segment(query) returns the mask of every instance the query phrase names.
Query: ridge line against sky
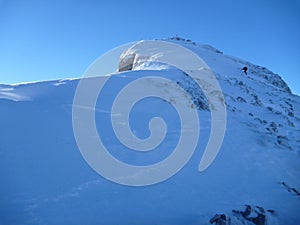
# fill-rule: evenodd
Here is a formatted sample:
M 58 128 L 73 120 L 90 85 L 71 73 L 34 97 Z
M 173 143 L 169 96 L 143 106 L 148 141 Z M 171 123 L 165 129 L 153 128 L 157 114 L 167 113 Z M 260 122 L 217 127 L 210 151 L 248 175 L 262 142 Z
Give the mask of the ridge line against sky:
M 109 50 L 122 44 L 143 39 L 163 39 L 177 35 L 198 43 L 209 44 L 224 52 L 224 54 L 235 56 L 261 66 L 265 66 L 273 72 L 279 74 L 288 84 L 294 94 L 300 95 L 300 79 L 298 66 L 300 57 L 300 5 L 299 0 L 266 0 L 242 1 L 234 0 L 224 1 L 220 0 L 206 1 L 189 0 L 183 1 L 137 1 L 133 0 L 125 1 L 98 1 L 94 0 L 62 1 L 44 1 L 32 0 L 28 1 L 14 0 L 0 0 L 0 83 L 14 83 L 76 77 L 80 77 L 91 63 L 99 56 Z

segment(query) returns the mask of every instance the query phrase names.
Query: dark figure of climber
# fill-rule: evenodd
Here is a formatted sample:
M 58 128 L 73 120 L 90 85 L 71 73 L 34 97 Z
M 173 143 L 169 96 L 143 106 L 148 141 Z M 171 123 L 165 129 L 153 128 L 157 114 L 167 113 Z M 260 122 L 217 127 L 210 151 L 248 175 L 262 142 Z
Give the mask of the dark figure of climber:
M 242 69 L 247 76 L 247 71 L 248 69 L 245 65 Z

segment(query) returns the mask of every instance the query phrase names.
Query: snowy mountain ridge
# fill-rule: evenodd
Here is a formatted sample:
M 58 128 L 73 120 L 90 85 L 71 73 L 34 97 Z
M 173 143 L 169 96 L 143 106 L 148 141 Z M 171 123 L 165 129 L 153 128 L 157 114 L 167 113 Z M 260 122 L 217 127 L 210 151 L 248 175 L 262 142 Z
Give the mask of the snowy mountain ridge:
M 295 123 L 299 123 L 299 117 L 294 118 L 294 104 L 298 110 L 299 106 L 296 96 L 292 95 L 288 86 L 278 74 L 274 74 L 266 68 L 258 66 L 231 56 L 224 56 L 222 52 L 209 45 L 205 45 L 197 44 L 188 40 L 176 37 L 166 40 L 182 45 L 196 53 L 206 61 L 209 65 L 221 83 L 224 93 L 226 97 L 227 109 L 233 112 L 242 112 L 249 115 L 253 120 L 251 125 L 256 126 L 258 121 L 268 133 L 279 133 L 280 128 L 295 127 Z M 196 85 L 192 83 L 188 76 L 176 82 L 184 86 L 185 90 L 189 90 L 189 94 L 193 96 L 194 101 L 199 100 L 196 104 L 200 105 L 200 109 L 208 110 L 208 104 L 204 96 Z M 137 56 L 132 63 L 131 70 L 169 70 L 173 68 L 171 67 L 147 60 L 147 57 L 143 56 L 141 61 Z M 263 116 L 270 112 L 281 118 L 284 123 L 277 124 L 272 121 L 267 122 L 268 119 Z M 247 66 L 249 71 L 247 76 L 240 70 L 243 66 Z M 126 53 L 121 56 L 121 61 L 129 55 L 132 59 L 132 52 Z M 281 142 L 279 139 L 288 139 L 288 137 L 279 135 L 277 142 Z M 300 145 L 298 144 L 295 149 L 299 149 Z M 236 104 L 237 102 L 242 104 Z
M 110 75 L 110 79 L 98 100 L 95 110 L 98 132 L 106 145 L 111 147 L 112 154 L 120 160 L 133 164 L 142 165 L 160 161 L 171 153 L 178 140 L 179 132 L 178 116 L 166 101 L 151 99 L 136 106 L 131 113 L 136 116 L 130 122 L 132 129 L 137 136 L 145 138 L 149 135 L 149 130 L 145 129 L 150 118 L 157 116 L 164 118 L 168 127 L 168 134 L 161 147 L 150 153 L 138 154 L 129 151 L 117 141 L 110 124 L 110 114 L 114 97 L 124 85 L 141 77 L 150 75 L 168 78 L 187 91 L 187 107 L 197 108 L 201 124 L 200 141 L 192 158 L 178 174 L 161 184 L 140 188 L 125 187 L 108 181 L 94 172 L 86 163 L 79 152 L 72 130 L 72 107 L 74 95 L 79 79 L 69 79 L 13 85 L 0 85 L 0 121 L 2 126 L 0 147 L 1 169 L 0 224 L 158 224 L 254 224 L 258 225 L 287 224 L 297 224 L 299 220 L 300 198 L 300 160 L 299 156 L 300 144 L 300 97 L 292 94 L 287 84 L 277 75 L 267 69 L 234 57 L 225 55 L 213 47 L 196 43 L 176 37 L 166 40 L 189 49 L 201 57 L 213 71 L 222 89 L 228 114 L 226 135 L 221 150 L 214 163 L 202 174 L 196 170 L 210 132 L 210 118 L 208 102 L 202 92 L 191 78 L 178 69 L 148 60 L 151 56 L 140 59 L 131 54 L 124 52 L 120 60 L 125 59 L 130 61 L 118 73 Z M 161 91 L 174 92 L 174 99 L 168 100 L 176 104 L 176 94 L 185 94 L 167 84 Z M 245 66 L 249 67 L 247 76 L 241 69 Z M 104 79 L 98 77 L 89 79 Z

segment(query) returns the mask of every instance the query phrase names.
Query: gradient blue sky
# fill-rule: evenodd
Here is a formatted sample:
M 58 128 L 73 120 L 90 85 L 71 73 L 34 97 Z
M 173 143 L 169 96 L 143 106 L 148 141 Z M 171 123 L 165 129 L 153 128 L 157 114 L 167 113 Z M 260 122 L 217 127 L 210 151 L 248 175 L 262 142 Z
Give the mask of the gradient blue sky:
M 193 0 L 168 1 L 148 0 L 107 1 L 95 0 L 62 1 L 56 0 L 47 1 L 37 0 L 0 0 L 0 83 L 12 83 L 63 78 L 81 77 L 87 67 L 100 55 L 113 48 L 125 43 L 142 39 L 166 38 L 177 35 L 197 42 L 210 44 L 227 54 L 233 55 L 259 65 L 265 66 L 274 72 L 279 73 L 291 88 L 294 93 L 300 94 L 300 64 L 300 0 Z

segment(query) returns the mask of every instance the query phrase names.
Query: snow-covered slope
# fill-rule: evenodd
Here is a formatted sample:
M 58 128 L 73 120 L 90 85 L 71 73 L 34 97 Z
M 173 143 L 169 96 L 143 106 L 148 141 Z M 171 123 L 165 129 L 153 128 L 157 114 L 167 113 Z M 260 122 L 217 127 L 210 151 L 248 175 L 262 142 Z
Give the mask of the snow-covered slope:
M 143 187 L 129 187 L 110 182 L 93 171 L 86 163 L 79 151 L 73 134 L 72 123 L 72 107 L 74 95 L 79 80 L 71 79 L 14 85 L 0 85 L 0 122 L 1 126 L 0 155 L 0 182 L 0 224 L 6 225 L 11 224 L 124 224 L 128 225 L 155 224 L 223 224 L 298 224 L 300 207 L 300 97 L 292 94 L 286 84 L 279 76 L 264 68 L 225 54 L 211 46 L 198 44 L 178 38 L 166 40 L 183 46 L 198 54 L 213 70 L 223 91 L 227 109 L 227 130 L 221 150 L 213 164 L 201 174 L 197 169 L 208 139 L 210 130 L 210 116 L 208 104 L 203 94 L 186 74 L 174 68 L 147 61 L 125 68 L 123 72 L 113 75 L 101 93 L 95 109 L 97 128 L 104 144 L 109 147 L 115 157 L 130 164 L 145 165 L 160 161 L 171 154 L 180 134 L 180 125 L 176 111 L 168 102 L 154 98 L 139 103 L 133 109 L 130 123 L 135 134 L 142 139 L 149 135 L 148 121 L 155 116 L 163 117 L 168 127 L 167 137 L 155 151 L 144 153 L 136 153 L 121 145 L 114 134 L 110 120 L 110 115 L 113 99 L 124 85 L 138 78 L 149 75 L 163 77 L 173 80 L 188 92 L 192 100 L 186 107 L 197 107 L 201 125 L 199 144 L 192 158 L 183 169 L 170 179 L 155 185 Z M 248 66 L 248 76 L 241 70 L 244 66 Z M 167 84 L 164 88 L 168 91 L 172 90 Z M 88 79 L 104 79 L 100 77 Z

